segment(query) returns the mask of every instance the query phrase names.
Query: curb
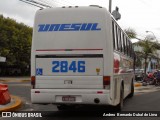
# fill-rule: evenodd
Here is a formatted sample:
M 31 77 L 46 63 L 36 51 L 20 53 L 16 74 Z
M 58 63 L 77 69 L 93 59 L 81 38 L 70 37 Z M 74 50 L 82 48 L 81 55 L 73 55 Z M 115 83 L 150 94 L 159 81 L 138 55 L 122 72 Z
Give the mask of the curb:
M 22 101 L 19 97 L 11 95 L 11 98 L 14 99 L 14 103 L 11 105 L 4 108 L 1 108 L 0 111 L 1 112 L 14 111 L 21 107 L 22 103 Z
M 142 86 L 142 83 L 135 83 L 134 85 L 135 87 L 139 87 Z
M 4 80 L 0 79 L 0 82 L 6 83 L 7 82 L 30 82 L 32 80 L 24 80 L 26 79 L 22 80 Z

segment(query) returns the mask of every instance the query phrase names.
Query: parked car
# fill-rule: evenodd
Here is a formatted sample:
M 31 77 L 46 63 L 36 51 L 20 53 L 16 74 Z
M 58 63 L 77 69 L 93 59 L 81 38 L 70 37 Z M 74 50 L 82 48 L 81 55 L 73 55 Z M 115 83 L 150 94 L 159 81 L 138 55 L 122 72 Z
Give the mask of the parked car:
M 135 69 L 135 80 L 138 81 L 142 81 L 144 76 L 144 69 Z

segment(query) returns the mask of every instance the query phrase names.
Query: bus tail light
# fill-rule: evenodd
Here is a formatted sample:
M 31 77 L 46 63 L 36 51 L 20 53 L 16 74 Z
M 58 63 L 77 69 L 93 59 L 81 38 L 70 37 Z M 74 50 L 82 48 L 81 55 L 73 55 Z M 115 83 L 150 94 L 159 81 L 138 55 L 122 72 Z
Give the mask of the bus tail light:
M 31 81 L 32 89 L 36 88 L 35 87 L 35 76 L 31 76 Z
M 110 76 L 103 76 L 103 83 L 104 89 L 109 89 L 110 87 Z
M 40 91 L 35 91 L 35 93 L 40 93 Z

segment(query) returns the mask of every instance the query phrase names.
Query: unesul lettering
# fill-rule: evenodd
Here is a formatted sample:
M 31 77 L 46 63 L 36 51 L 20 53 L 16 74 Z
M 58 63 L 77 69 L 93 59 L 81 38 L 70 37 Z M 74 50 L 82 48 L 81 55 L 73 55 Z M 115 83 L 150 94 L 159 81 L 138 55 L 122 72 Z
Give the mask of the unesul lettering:
M 100 28 L 98 28 L 98 23 L 75 23 L 71 24 L 39 24 L 38 27 L 39 27 L 38 32 L 44 32 L 59 31 L 98 31 L 102 29 Z

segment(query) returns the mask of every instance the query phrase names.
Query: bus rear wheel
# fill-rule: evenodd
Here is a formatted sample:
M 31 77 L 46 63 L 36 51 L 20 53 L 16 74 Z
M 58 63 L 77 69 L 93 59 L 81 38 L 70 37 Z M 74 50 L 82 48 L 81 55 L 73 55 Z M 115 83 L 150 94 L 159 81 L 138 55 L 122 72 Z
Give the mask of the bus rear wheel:
M 128 96 L 128 98 L 130 98 L 134 96 L 134 82 L 132 80 L 131 88 L 131 92 Z
M 67 106 L 65 105 L 58 105 L 57 108 L 59 111 L 64 110 L 68 109 L 67 108 Z
M 75 108 L 75 106 L 73 105 L 57 105 L 57 109 L 60 111 L 67 110 L 74 110 Z

